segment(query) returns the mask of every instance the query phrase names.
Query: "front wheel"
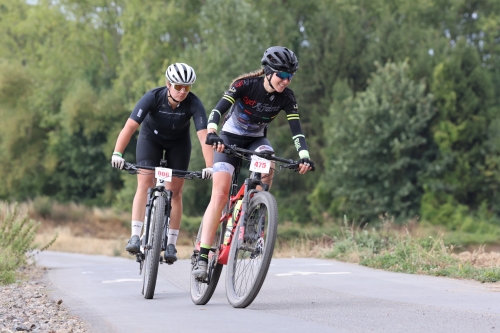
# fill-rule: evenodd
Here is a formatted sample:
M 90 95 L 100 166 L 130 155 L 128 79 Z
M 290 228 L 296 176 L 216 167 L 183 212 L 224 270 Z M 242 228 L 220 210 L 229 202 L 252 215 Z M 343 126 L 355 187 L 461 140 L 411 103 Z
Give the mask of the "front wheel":
M 268 192 L 261 191 L 254 195 L 249 204 L 249 208 L 246 214 L 246 221 L 240 221 L 236 228 L 232 242 L 227 266 L 226 277 L 226 288 L 227 298 L 230 304 L 236 308 L 244 308 L 250 305 L 258 294 L 263 284 L 269 268 L 273 253 L 277 235 L 278 213 L 276 201 L 274 197 Z
M 159 262 L 161 252 L 163 228 L 165 216 L 166 197 L 162 194 L 156 198 L 154 202 L 154 210 L 151 217 L 152 220 L 150 224 L 148 243 L 144 249 L 145 257 L 144 263 L 143 290 L 144 298 L 149 299 L 153 299 L 156 284 Z

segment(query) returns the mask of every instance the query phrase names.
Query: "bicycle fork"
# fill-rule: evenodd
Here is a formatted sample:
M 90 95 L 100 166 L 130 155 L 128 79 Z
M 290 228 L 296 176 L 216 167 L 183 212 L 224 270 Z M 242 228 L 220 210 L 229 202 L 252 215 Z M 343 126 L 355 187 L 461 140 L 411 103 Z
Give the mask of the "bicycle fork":
M 163 227 L 162 244 L 161 251 L 166 251 L 167 247 L 168 239 L 168 235 L 170 219 L 171 211 L 171 202 L 173 193 L 169 190 L 165 190 L 166 199 L 165 212 Z M 163 257 L 161 255 L 160 258 L 160 264 L 164 263 Z
M 148 240 L 150 225 L 151 217 L 154 206 L 154 199 L 153 195 L 155 192 L 155 188 L 148 188 L 147 197 L 145 220 L 142 238 L 141 241 L 141 245 L 145 252 L 140 251 L 136 255 L 136 261 L 140 263 L 140 274 L 142 274 L 142 270 L 144 262 L 146 249 L 149 243 Z

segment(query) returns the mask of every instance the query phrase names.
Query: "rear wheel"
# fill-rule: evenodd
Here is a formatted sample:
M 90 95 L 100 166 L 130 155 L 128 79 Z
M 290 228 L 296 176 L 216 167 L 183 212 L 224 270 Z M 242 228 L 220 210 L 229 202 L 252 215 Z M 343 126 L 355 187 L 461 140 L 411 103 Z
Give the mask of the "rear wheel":
M 158 269 L 162 243 L 162 238 L 165 215 L 166 198 L 162 194 L 154 200 L 154 210 L 151 217 L 150 229 L 149 232 L 148 243 L 145 247 L 144 251 L 145 257 L 144 264 L 143 287 L 143 294 L 146 299 L 153 299 L 156 284 Z
M 226 277 L 226 291 L 228 300 L 231 305 L 236 308 L 244 308 L 251 304 L 259 292 L 267 274 L 272 257 L 276 240 L 278 217 L 276 199 L 268 192 L 257 192 L 250 201 L 248 212 L 246 212 L 246 220 L 243 227 L 243 220 L 237 225 L 232 242 L 227 266 Z
M 216 262 L 218 261 L 220 245 L 223 238 L 227 222 L 225 221 L 219 224 L 209 255 L 208 268 L 208 276 L 206 281 L 200 281 L 191 274 L 190 282 L 191 300 L 197 305 L 205 305 L 211 298 L 216 288 L 222 271 L 223 265 Z M 195 241 L 193 253 L 191 257 L 192 265 L 192 269 L 193 269 L 198 259 L 202 232 L 202 224 L 200 224 L 199 230 Z

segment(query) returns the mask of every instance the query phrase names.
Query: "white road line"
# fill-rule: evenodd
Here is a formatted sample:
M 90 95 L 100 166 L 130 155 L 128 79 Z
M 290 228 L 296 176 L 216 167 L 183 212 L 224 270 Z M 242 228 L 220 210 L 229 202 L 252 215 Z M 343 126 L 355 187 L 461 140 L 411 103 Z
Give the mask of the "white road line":
M 111 283 L 128 282 L 137 282 L 144 281 L 141 279 L 117 279 L 115 280 L 106 280 L 101 282 L 104 283 Z
M 279 267 L 284 266 L 292 267 L 299 266 L 329 266 L 333 265 L 333 263 L 329 263 L 311 264 L 292 264 L 294 265 L 286 264 L 272 264 L 271 262 L 270 266 L 276 266 L 274 267 L 281 266 Z
M 284 276 L 303 275 L 303 276 L 310 275 L 336 275 L 351 274 L 351 272 L 290 272 L 288 273 L 279 273 L 274 275 L 279 276 Z

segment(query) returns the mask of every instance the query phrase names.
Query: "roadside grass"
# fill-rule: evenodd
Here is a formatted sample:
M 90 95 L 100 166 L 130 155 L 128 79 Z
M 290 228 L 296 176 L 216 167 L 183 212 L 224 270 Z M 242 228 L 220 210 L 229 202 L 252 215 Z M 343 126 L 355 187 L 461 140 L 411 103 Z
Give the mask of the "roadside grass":
M 478 228 L 469 228 L 462 230 L 445 230 L 441 227 L 424 221 L 410 221 L 404 225 L 398 224 L 385 215 L 379 223 L 361 228 L 345 220 L 335 220 L 326 216 L 322 224 L 304 224 L 280 221 L 278 228 L 278 236 L 274 253 L 274 257 L 302 257 L 331 258 L 343 261 L 356 263 L 370 267 L 399 272 L 472 279 L 484 282 L 500 282 L 500 252 L 486 253 L 485 248 L 498 251 L 499 243 L 495 241 L 497 225 Z M 42 197 L 21 205 L 28 212 L 30 217 L 42 222 L 41 227 L 36 234 L 35 242 L 43 244 L 49 242 L 55 233 L 60 234 L 57 240 L 50 249 L 58 251 L 117 256 L 133 259 L 124 249 L 126 242 L 130 236 L 129 212 L 110 208 L 99 209 L 75 204 L 61 204 Z M 183 216 L 181 228 L 177 244 L 179 258 L 188 259 L 191 253 L 193 238 L 196 236 L 202 216 Z M 10 254 L 6 253 L 0 260 L 6 261 Z
M 332 249 L 324 257 L 331 258 L 343 261 L 358 263 L 364 266 L 398 272 L 417 274 L 423 274 L 456 278 L 472 279 L 482 282 L 500 282 L 500 258 L 485 265 L 478 265 L 475 259 L 481 254 L 481 249 L 469 256 L 462 256 L 455 254 L 453 245 L 446 245 L 443 239 L 443 234 L 437 237 L 429 236 L 425 238 L 414 237 L 410 232 L 411 224 L 415 225 L 417 221 L 411 221 L 408 226 L 403 228 L 396 226 L 392 220 L 384 217 L 379 228 L 359 228 L 345 221 L 341 234 L 335 237 Z
M 11 205 L 4 203 L 0 203 L 0 284 L 7 284 L 14 283 L 18 276 L 16 273 L 18 268 L 27 263 L 28 253 L 36 249 L 42 251 L 48 248 L 55 242 L 57 235 L 53 236 L 42 246 L 34 242 L 35 237 L 40 223 L 29 218 L 26 210 L 20 208 L 18 204 Z

